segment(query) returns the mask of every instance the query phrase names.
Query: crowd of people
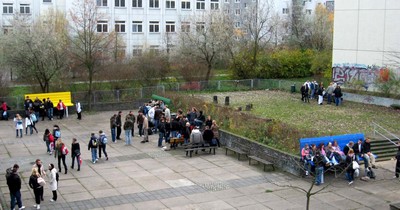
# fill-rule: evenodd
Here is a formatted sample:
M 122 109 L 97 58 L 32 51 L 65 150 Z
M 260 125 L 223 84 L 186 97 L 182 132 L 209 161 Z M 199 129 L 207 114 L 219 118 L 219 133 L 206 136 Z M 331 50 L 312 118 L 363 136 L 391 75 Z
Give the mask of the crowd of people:
M 341 164 L 346 171 L 345 175 L 349 185 L 353 184 L 354 178 L 355 177 L 359 176 L 360 157 L 364 160 L 365 174 L 364 179 L 375 178 L 373 170 L 377 168 L 375 164 L 375 157 L 372 153 L 371 148 L 371 143 L 369 137 L 364 140 L 360 138 L 356 144 L 350 140 L 342 150 L 336 141 L 330 142 L 325 146 L 322 142 L 318 145 L 313 144 L 311 145 L 305 144 L 301 151 L 302 160 L 304 163 L 304 170 L 307 177 L 312 171 L 315 175 L 315 184 L 319 185 L 324 183 L 323 172 L 330 167 L 334 167 Z M 398 172 L 396 172 L 396 176 L 398 176 Z
M 302 96 L 301 99 L 304 103 L 311 102 L 308 100 L 313 99 L 317 99 L 318 106 L 319 105 L 323 105 L 324 98 L 326 97 L 327 99 L 327 104 L 332 104 L 333 101 L 337 107 L 338 106 L 342 103 L 343 99 L 342 96 L 343 96 L 340 85 L 332 81 L 326 89 L 321 81 L 321 83 L 317 83 L 316 81 L 306 81 L 301 87 L 300 91 Z

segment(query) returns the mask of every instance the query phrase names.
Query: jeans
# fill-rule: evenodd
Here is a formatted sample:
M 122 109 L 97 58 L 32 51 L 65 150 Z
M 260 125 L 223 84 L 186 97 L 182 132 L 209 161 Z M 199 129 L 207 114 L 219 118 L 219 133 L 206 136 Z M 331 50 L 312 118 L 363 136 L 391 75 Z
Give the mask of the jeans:
M 21 193 L 19 189 L 17 192 L 13 193 L 10 192 L 10 197 L 11 199 L 10 204 L 10 208 L 13 209 L 14 209 L 16 202 L 19 208 L 23 207 L 22 206 Z
M 341 97 L 340 99 L 340 97 L 335 97 L 335 102 L 336 106 L 339 106 L 340 102 Z
M 28 128 L 30 132 L 30 135 L 34 134 L 33 133 L 33 129 L 32 125 L 28 125 L 25 129 L 25 132 L 27 136 L 28 134 Z
M 33 113 L 35 114 L 37 121 L 33 122 L 36 123 L 39 121 L 40 117 L 40 113 L 38 112 Z
M 20 137 L 22 138 L 23 134 L 22 133 L 22 129 L 16 129 L 16 137 L 19 137 L 18 133 L 20 133 Z
M 64 166 L 65 172 L 66 174 L 67 172 L 67 166 L 65 160 L 65 155 L 59 154 L 58 157 L 58 167 L 60 172 L 62 171 L 61 169 L 61 165 L 60 163 L 62 159 L 62 161 Z
M 157 119 L 153 119 L 154 129 L 155 131 L 153 132 L 157 133 L 158 123 L 159 125 L 159 120 Z
M 125 139 L 126 145 L 130 145 L 131 143 L 131 134 L 132 130 L 130 128 L 129 130 L 125 130 Z
M 91 148 L 91 151 L 92 161 L 94 164 L 97 158 L 97 148 Z
M 327 99 L 329 105 L 332 101 L 332 94 L 327 94 Z
M 102 150 L 103 152 L 106 158 L 107 156 L 108 158 L 108 155 L 106 151 L 106 144 L 103 144 L 99 146 L 99 158 L 101 158 Z
M 345 177 L 346 175 L 346 179 L 350 182 L 354 180 L 354 170 L 353 170 L 350 172 L 347 171 Z
M 80 155 L 73 155 L 72 157 L 72 161 L 71 168 L 74 168 L 75 157 L 76 158 L 78 167 L 79 170 L 80 168 Z
M 145 135 L 143 133 L 143 124 L 138 124 L 139 135 L 141 136 Z
M 115 128 L 111 128 L 111 132 L 112 142 L 115 142 L 116 140 L 116 128 L 114 127 Z
M 53 117 L 53 108 L 48 108 L 47 111 L 47 116 L 50 121 Z
M 50 141 L 46 140 L 46 142 L 47 152 L 50 153 L 51 152 L 50 145 Z
M 165 135 L 165 133 L 163 132 L 159 132 L 158 147 L 162 147 L 162 142 Z
M 311 98 L 313 99 L 315 95 L 315 89 L 311 89 Z
M 315 183 L 318 185 L 323 183 L 323 174 L 324 168 L 322 167 L 316 167 L 316 179 Z

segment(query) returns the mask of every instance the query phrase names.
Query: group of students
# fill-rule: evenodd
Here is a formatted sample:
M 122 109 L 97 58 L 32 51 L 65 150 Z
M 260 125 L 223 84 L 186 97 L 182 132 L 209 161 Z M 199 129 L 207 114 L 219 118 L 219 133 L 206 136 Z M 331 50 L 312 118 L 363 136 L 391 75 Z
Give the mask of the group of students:
M 48 173 L 46 173 L 45 167 L 40 159 L 36 159 L 35 163 L 32 167 L 32 171 L 30 176 L 28 185 L 32 189 L 34 193 L 35 201 L 34 208 L 40 209 L 41 201 L 44 201 L 44 188 L 46 184 L 45 178 L 47 178 L 49 183 L 49 187 L 52 192 L 52 197 L 49 202 L 56 202 L 58 197 L 57 193 L 59 177 L 58 172 L 53 163 L 48 164 Z M 10 194 L 11 199 L 10 204 L 10 208 L 13 210 L 16 204 L 20 210 L 26 208 L 23 206 L 21 194 L 21 179 L 18 174 L 19 166 L 18 164 L 14 164 L 12 168 L 7 169 L 6 174 L 6 179 Z
M 301 100 L 304 102 L 309 102 L 309 98 L 314 99 L 316 94 L 318 97 L 318 105 L 323 105 L 323 100 L 326 95 L 327 99 L 327 104 L 331 104 L 334 101 L 337 107 L 338 106 L 342 103 L 343 98 L 341 97 L 343 96 L 340 85 L 334 82 L 331 82 L 327 88 L 325 89 L 322 82 L 319 85 L 315 80 L 314 82 L 306 81 L 301 87 L 300 91 L 302 96 Z
M 322 143 L 319 145 L 312 144 L 311 146 L 307 144 L 302 148 L 301 153 L 302 160 L 304 163 L 304 169 L 307 177 L 311 171 L 315 172 L 315 184 L 319 185 L 324 183 L 324 179 L 323 176 L 325 168 L 338 165 L 342 165 L 346 170 L 346 178 L 348 181 L 349 185 L 353 184 L 354 177 L 359 175 L 359 161 L 361 156 L 364 160 L 365 174 L 365 178 L 375 178 L 372 168 L 377 168 L 375 164 L 375 156 L 372 154 L 371 149 L 370 139 L 366 138 L 365 140 L 359 139 L 357 143 L 350 141 L 342 150 L 339 145 L 337 141 L 329 142 L 326 146 Z

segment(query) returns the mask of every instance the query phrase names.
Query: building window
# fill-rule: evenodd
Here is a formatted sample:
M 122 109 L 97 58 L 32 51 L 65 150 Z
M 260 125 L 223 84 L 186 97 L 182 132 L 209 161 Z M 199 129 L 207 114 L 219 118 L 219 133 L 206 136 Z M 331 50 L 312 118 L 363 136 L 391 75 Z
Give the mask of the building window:
M 20 4 L 20 13 L 23 14 L 30 14 L 30 5 L 28 4 Z
M 159 22 L 157 21 L 150 21 L 149 24 L 149 32 L 154 33 L 158 33 L 159 31 Z
M 148 7 L 153 8 L 159 8 L 159 0 L 150 0 L 150 6 Z
M 234 23 L 235 27 L 236 28 L 240 28 L 241 27 L 241 23 L 240 22 L 236 22 Z
M 174 33 L 175 31 L 175 22 L 173 21 L 167 21 L 166 24 L 166 32 L 169 33 Z
M 204 10 L 205 8 L 205 0 L 196 0 L 196 9 L 200 10 Z
M 175 0 L 167 0 L 166 3 L 166 8 L 169 9 L 175 9 Z
M 142 55 L 142 50 L 143 52 L 142 48 L 144 48 L 140 45 L 133 45 L 133 50 L 132 55 L 134 56 L 138 56 Z
M 282 10 L 282 14 L 288 14 L 289 13 L 289 9 L 287 8 L 283 8 Z
M 108 32 L 108 25 L 107 21 L 98 21 L 97 24 L 97 32 L 101 33 L 105 33 Z
M 235 0 L 235 3 L 240 3 L 240 0 Z
M 230 10 L 228 9 L 224 9 L 224 13 L 226 14 L 230 14 Z
M 190 22 L 181 22 L 181 32 L 187 33 L 190 32 Z
M 115 7 L 125 7 L 125 0 L 115 0 Z
M 224 0 L 225 3 L 229 3 L 229 0 Z
M 211 10 L 219 10 L 219 0 L 211 0 L 210 6 Z
M 190 1 L 182 1 L 181 4 L 181 8 L 184 9 L 190 9 Z
M 97 6 L 107 6 L 107 0 L 97 0 L 96 3 Z
M 306 11 L 306 14 L 311 15 L 312 14 L 312 10 L 310 9 L 306 9 L 305 13 Z
M 11 3 L 3 3 L 3 13 L 6 14 L 12 14 L 13 12 L 13 4 Z
M 197 22 L 196 25 L 196 31 L 199 32 L 203 32 L 205 28 L 205 22 Z
M 240 15 L 241 11 L 240 9 L 235 9 L 235 15 Z
M 150 53 L 155 54 L 159 54 L 160 50 L 159 49 L 159 45 L 150 45 L 150 49 L 149 47 Z
M 115 31 L 119 33 L 125 33 L 125 21 L 115 21 Z
M 142 0 L 132 0 L 132 7 L 137 8 L 142 8 Z
M 139 33 L 143 32 L 143 28 L 142 21 L 132 21 L 132 32 L 135 33 Z
M 12 32 L 12 27 L 10 26 L 4 26 L 3 29 L 3 33 L 6 35 Z
M 51 3 L 53 1 L 51 0 L 43 0 L 43 3 Z

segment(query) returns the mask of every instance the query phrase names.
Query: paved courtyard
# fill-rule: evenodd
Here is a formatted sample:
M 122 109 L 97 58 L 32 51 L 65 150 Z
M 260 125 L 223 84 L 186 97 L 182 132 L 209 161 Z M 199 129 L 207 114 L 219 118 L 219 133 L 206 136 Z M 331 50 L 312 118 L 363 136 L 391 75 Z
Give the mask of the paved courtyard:
M 116 209 L 120 210 L 127 209 L 233 209 L 305 209 L 306 199 L 305 193 L 298 188 L 308 189 L 310 179 L 297 177 L 278 170 L 263 172 L 262 167 L 255 165 L 249 166 L 247 160 L 239 161 L 232 155 L 226 156 L 223 148 L 218 149 L 216 155 L 212 155 L 200 153 L 191 158 L 186 157 L 182 149 L 164 151 L 157 147 L 157 135 L 150 135 L 150 143 L 141 144 L 138 136 L 133 137 L 133 146 L 124 146 L 124 140 L 107 144 L 108 162 L 104 157 L 95 164 L 91 163 L 87 144 L 91 133 L 103 130 L 109 135 L 109 119 L 114 112 L 101 112 L 91 115 L 83 115 L 83 120 L 77 121 L 75 114 L 63 120 L 41 121 L 36 125 L 40 133 L 15 139 L 15 130 L 12 121 L 0 121 L 0 182 L 1 202 L 8 210 L 10 199 L 4 171 L 15 163 L 19 164 L 22 177 L 22 196 L 24 205 L 29 209 L 33 209 L 34 199 L 33 191 L 29 189 L 28 182 L 32 165 L 37 158 L 41 159 L 46 167 L 50 163 L 57 165 L 57 159 L 48 155 L 42 137 L 44 130 L 58 123 L 62 132 L 62 138 L 69 148 L 73 137 L 80 141 L 83 163 L 80 172 L 69 168 L 67 175 L 60 173 L 60 178 L 57 202 L 50 204 L 51 192 L 46 184 L 45 189 L 45 200 L 41 205 L 42 209 Z M 333 180 L 333 184 L 314 196 L 311 201 L 311 209 L 389 209 L 389 203 L 400 201 L 400 181 L 393 178 L 395 161 L 378 162 L 377 179 L 365 182 L 358 179 L 349 187 L 343 177 L 332 180 L 332 175 L 326 178 L 326 184 Z M 69 167 L 71 163 L 69 154 L 66 162 Z M 322 185 L 313 189 L 322 189 Z M 128 111 L 123 111 L 124 118 Z

